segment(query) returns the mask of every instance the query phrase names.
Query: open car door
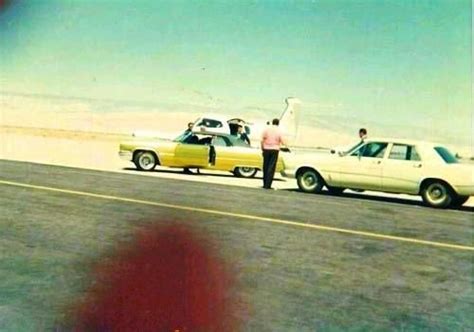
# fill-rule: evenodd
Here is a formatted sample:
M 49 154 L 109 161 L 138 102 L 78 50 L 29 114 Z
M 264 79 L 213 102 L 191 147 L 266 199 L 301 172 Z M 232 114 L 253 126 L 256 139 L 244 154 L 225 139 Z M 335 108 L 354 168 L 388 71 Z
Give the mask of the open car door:
M 196 136 L 196 140 L 191 140 L 187 142 L 181 142 L 176 145 L 175 152 L 175 165 L 183 167 L 206 167 L 209 165 L 210 147 L 209 145 L 205 145 L 202 140 L 200 142 Z

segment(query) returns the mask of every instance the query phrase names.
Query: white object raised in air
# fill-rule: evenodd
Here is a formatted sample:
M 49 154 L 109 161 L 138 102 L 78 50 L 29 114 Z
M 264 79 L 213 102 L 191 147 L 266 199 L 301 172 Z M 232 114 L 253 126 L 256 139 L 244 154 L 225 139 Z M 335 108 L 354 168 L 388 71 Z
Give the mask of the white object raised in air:
M 252 121 L 250 122 L 238 117 L 228 117 L 220 115 L 210 115 L 204 115 L 195 120 L 192 130 L 195 133 L 235 134 L 236 134 L 238 125 L 242 126 L 249 137 L 251 141 L 260 141 L 261 135 L 264 129 L 271 121 L 270 119 L 268 123 L 263 122 L 261 123 Z M 298 132 L 299 116 L 299 111 L 301 103 L 298 98 L 290 97 L 285 99 L 286 106 L 280 117 L 279 116 L 280 123 L 279 125 L 288 144 L 290 145 L 296 140 Z

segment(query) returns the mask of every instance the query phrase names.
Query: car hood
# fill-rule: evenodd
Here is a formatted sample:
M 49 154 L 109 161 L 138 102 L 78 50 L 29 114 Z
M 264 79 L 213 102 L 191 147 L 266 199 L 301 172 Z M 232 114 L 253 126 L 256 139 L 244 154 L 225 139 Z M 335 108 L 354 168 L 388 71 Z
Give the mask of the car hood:
M 335 160 L 341 158 L 339 155 L 330 153 L 329 151 L 319 151 L 317 152 L 294 152 L 290 154 L 284 156 L 285 160 L 285 165 L 295 165 L 306 164 L 315 162 L 320 163 L 326 162 L 330 162 Z

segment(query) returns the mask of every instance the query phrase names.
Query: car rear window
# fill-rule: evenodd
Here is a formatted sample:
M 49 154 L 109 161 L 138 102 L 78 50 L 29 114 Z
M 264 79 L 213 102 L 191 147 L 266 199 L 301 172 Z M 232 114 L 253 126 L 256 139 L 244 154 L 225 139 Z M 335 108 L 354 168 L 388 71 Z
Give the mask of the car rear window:
M 450 164 L 459 162 L 455 156 L 447 149 L 444 147 L 434 147 L 434 149 L 437 153 L 446 163 Z

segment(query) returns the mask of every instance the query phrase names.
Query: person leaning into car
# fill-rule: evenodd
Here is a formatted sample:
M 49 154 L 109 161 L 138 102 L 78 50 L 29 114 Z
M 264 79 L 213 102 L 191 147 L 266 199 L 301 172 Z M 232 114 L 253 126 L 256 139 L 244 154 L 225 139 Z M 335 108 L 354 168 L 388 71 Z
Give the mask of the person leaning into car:
M 271 189 L 279 153 L 280 147 L 281 145 L 285 145 L 282 134 L 278 127 L 279 123 L 279 119 L 272 119 L 272 125 L 267 127 L 262 133 L 261 146 L 263 158 L 263 188 L 267 189 Z
M 186 135 L 189 139 L 193 134 L 192 129 L 194 125 L 194 123 L 193 122 L 189 122 L 187 126 L 187 128 L 184 132 L 183 135 Z M 184 169 L 183 167 L 183 172 L 187 174 L 193 174 L 193 173 L 189 168 L 185 167 Z
M 237 132 L 238 136 L 241 140 L 245 142 L 249 145 L 251 144 L 250 140 L 248 136 L 244 130 L 243 126 L 241 125 L 238 126 L 238 130 Z

